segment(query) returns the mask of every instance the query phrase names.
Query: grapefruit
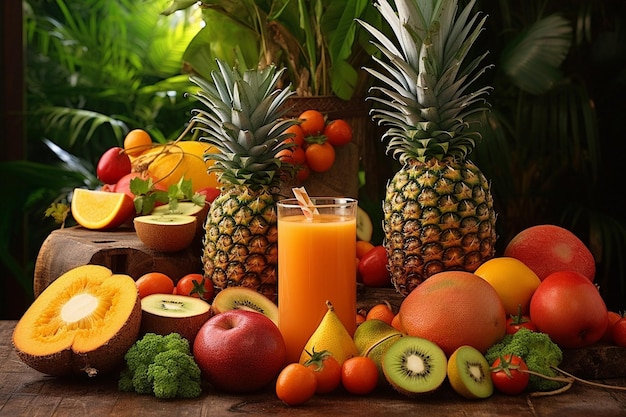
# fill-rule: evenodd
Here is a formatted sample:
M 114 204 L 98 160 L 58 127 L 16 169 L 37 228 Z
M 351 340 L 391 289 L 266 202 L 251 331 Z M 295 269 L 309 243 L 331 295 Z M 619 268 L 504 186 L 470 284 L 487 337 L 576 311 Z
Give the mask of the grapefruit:
M 215 173 L 208 173 L 207 170 L 215 161 L 204 161 L 204 154 L 217 152 L 216 148 L 208 143 L 197 141 L 180 141 L 175 143 L 171 143 L 155 146 L 144 152 L 133 160 L 133 167 L 134 171 L 147 173 L 166 189 L 171 185 L 178 183 L 183 176 L 186 180 L 191 180 L 193 192 L 208 187 L 221 187 Z
M 408 335 L 425 338 L 439 345 L 448 357 L 459 347 L 465 345 L 472 346 L 484 354 L 490 346 L 497 342 L 505 335 L 506 325 L 506 313 L 496 290 L 486 281 L 475 274 L 463 271 L 445 271 L 433 275 L 409 293 L 402 303 L 398 313 L 401 326 Z

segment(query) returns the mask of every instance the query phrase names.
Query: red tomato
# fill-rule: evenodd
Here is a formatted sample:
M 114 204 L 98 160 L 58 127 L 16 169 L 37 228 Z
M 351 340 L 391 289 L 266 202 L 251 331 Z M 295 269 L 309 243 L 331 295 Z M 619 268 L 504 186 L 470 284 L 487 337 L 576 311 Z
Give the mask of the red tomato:
M 181 295 L 190 296 L 202 299 L 206 301 L 210 301 L 213 299 L 214 291 L 213 285 L 211 281 L 204 278 L 202 274 L 194 273 L 183 276 L 178 282 L 175 289 L 177 295 Z
M 342 119 L 338 119 L 330 122 L 326 125 L 323 132 L 329 142 L 334 146 L 342 146 L 348 143 L 352 140 L 352 129 L 349 123 Z
M 341 383 L 341 366 L 337 360 L 332 356 L 331 352 L 325 350 L 321 352 L 317 352 L 313 351 L 310 355 L 310 358 L 303 364 L 314 371 L 317 381 L 317 387 L 315 392 L 319 394 L 329 393 L 335 390 Z
M 132 167 L 130 159 L 127 153 L 125 153 L 123 148 L 119 147 L 113 147 L 104 152 L 98 162 L 96 172 L 98 178 L 105 184 L 114 184 L 120 180 L 124 176 L 132 172 Z
M 361 280 L 366 287 L 385 287 L 390 286 L 390 275 L 387 266 L 387 254 L 384 246 L 378 245 L 364 254 L 361 258 L 358 265 L 358 272 Z
M 530 304 L 530 318 L 540 332 L 547 333 L 554 342 L 563 348 L 582 348 L 597 342 L 604 334 L 608 321 L 608 314 L 606 306 L 597 288 L 590 280 L 580 273 L 572 271 L 562 271 L 550 274 L 542 281 L 533 294 Z
M 305 163 L 299 166 L 296 173 L 296 178 L 299 184 L 305 181 L 309 178 L 309 177 L 311 173 L 310 169 L 306 163 L 305 161 Z
M 390 325 L 395 316 L 395 315 L 389 302 L 385 301 L 385 302 L 372 306 L 366 315 L 366 320 L 378 319 L 385 322 Z
M 612 336 L 613 342 L 617 345 L 622 347 L 626 347 L 626 318 L 622 317 L 612 326 Z
M 608 311 L 607 315 L 608 319 L 608 323 L 605 332 L 600 340 L 601 341 L 607 343 L 614 343 L 612 333 L 614 324 L 622 318 L 622 315 L 616 312 L 612 311 Z
M 507 319 L 506 324 L 506 334 L 512 334 L 516 333 L 519 329 L 524 328 L 528 329 L 532 331 L 537 331 L 537 329 L 533 322 L 531 321 L 529 316 L 522 315 L 521 310 L 521 304 L 518 308 L 518 314 Z
M 136 285 L 138 289 L 140 298 L 144 297 L 151 294 L 171 294 L 175 288 L 173 280 L 165 274 L 157 272 L 151 272 L 143 275 L 138 279 L 136 281 Z
M 523 371 L 529 369 L 523 359 L 516 355 L 505 355 L 495 360 L 491 367 L 491 378 L 496 389 L 506 394 L 515 395 L 524 391 L 528 385 L 530 375 Z
M 300 126 L 305 136 L 313 136 L 321 134 L 323 132 L 325 125 L 325 119 L 323 114 L 317 110 L 309 109 L 301 113 L 298 118 L 300 122 Z
M 319 172 L 325 172 L 331 168 L 335 160 L 335 151 L 332 145 L 327 141 L 320 143 L 312 143 L 308 145 L 305 152 L 307 164 L 312 171 Z
M 286 404 L 291 406 L 303 404 L 311 398 L 315 393 L 317 381 L 314 371 L 308 367 L 298 363 L 292 363 L 283 368 L 276 381 L 276 393 L 279 399 Z
M 290 133 L 294 135 L 290 138 L 299 146 L 304 148 L 306 141 L 305 143 L 304 133 L 300 125 L 293 125 L 291 126 L 285 130 L 285 133 Z
M 370 357 L 360 356 L 355 356 L 343 361 L 341 372 L 341 382 L 345 389 L 351 394 L 364 395 L 368 394 L 376 388 L 379 380 L 379 373 L 377 365 Z

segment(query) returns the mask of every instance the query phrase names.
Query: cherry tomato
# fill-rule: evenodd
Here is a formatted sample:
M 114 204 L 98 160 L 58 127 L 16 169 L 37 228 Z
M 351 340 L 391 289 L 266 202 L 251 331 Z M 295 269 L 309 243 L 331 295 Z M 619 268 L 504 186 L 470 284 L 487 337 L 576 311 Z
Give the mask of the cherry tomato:
M 368 394 L 376 388 L 379 378 L 379 373 L 377 365 L 371 358 L 362 356 L 356 356 L 348 359 L 342 364 L 341 375 L 341 383 L 347 391 L 353 394 L 363 395 Z
M 507 319 L 506 324 L 506 334 L 512 334 L 516 333 L 519 329 L 524 328 L 528 329 L 532 331 L 537 331 L 537 329 L 533 322 L 530 319 L 530 317 L 521 313 L 521 304 L 518 308 L 518 313 L 515 315 Z
M 491 375 L 494 386 L 500 391 L 506 394 L 515 395 L 524 391 L 528 385 L 530 375 L 523 371 L 529 369 L 522 358 L 516 355 L 505 355 L 502 357 L 498 358 L 492 363 L 491 370 Z
M 310 353 L 310 358 L 303 364 L 314 371 L 317 381 L 316 394 L 322 394 L 329 393 L 336 389 L 341 384 L 341 366 L 337 360 L 333 357 L 331 352 L 324 350 L 325 351 L 318 352 L 314 351 Z
M 613 342 L 617 345 L 622 347 L 626 347 L 626 318 L 622 317 L 613 324 L 612 329 L 612 336 Z
M 366 320 L 377 319 L 385 322 L 390 325 L 395 316 L 395 314 L 392 309 L 390 304 L 385 301 L 385 302 L 372 306 L 367 313 Z
M 352 140 L 352 134 L 353 136 L 352 128 L 349 123 L 342 119 L 338 119 L 330 122 L 325 126 L 323 134 L 326 136 L 328 141 L 334 146 L 342 146 L 348 143 Z
M 325 125 L 325 119 L 323 114 L 317 110 L 309 109 L 301 113 L 298 118 L 300 122 L 300 126 L 305 136 L 313 136 L 321 134 L 323 132 Z
M 335 151 L 332 145 L 327 141 L 320 143 L 312 143 L 308 145 L 305 151 L 306 159 L 308 165 L 311 170 L 317 172 L 325 172 L 331 168 L 335 160 Z
M 175 287 L 173 280 L 165 274 L 158 272 L 151 272 L 143 275 L 135 281 L 138 289 L 140 298 L 144 297 L 151 294 L 172 294 Z
M 363 310 L 359 310 L 356 314 L 356 322 L 357 326 L 361 324 L 366 321 L 366 316 L 367 312 Z
M 311 170 L 306 162 L 302 164 L 297 168 L 296 176 L 296 180 L 297 180 L 299 184 L 307 180 L 310 176 Z
M 317 385 L 317 379 L 312 369 L 299 363 L 291 363 L 284 368 L 279 374 L 276 381 L 276 393 L 279 399 L 286 404 L 291 406 L 303 404 L 311 398 L 315 393 Z
M 119 147 L 113 147 L 103 153 L 98 162 L 96 172 L 98 178 L 105 184 L 113 184 L 120 180 L 124 176 L 132 172 L 132 166 L 130 158 L 127 153 L 125 153 L 123 148 Z
M 301 146 L 296 144 L 296 145 L 290 147 L 282 150 L 276 154 L 276 157 L 280 159 L 283 163 L 289 163 L 293 165 L 300 165 L 306 162 L 305 150 Z M 285 139 L 285 142 L 295 143 L 293 139 L 289 138 L 290 139 Z
M 214 289 L 211 281 L 204 278 L 202 274 L 192 273 L 181 277 L 177 283 L 175 288 L 176 294 L 195 297 L 208 301 L 212 300 L 214 293 Z
M 304 148 L 306 141 L 305 143 L 304 133 L 300 125 L 293 125 L 291 126 L 285 130 L 285 133 L 293 134 L 294 135 L 290 138 L 299 146 Z
M 387 266 L 387 254 L 384 246 L 378 245 L 364 254 L 359 261 L 358 269 L 359 275 L 364 285 L 368 287 L 385 287 L 390 286 L 390 275 Z

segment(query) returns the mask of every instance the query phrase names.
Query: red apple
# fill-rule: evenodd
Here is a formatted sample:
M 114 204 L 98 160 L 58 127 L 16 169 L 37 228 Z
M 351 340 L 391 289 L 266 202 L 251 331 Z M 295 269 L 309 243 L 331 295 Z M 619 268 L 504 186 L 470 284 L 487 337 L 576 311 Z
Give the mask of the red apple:
M 216 389 L 227 392 L 244 393 L 256 391 L 268 385 L 278 374 L 285 364 L 286 358 L 286 350 L 284 340 L 276 324 L 266 316 L 257 312 L 242 310 L 229 310 L 213 316 L 203 325 L 196 336 L 193 346 L 193 354 L 202 372 L 203 378 L 213 385 Z
M 125 175 L 130 173 L 132 169 L 130 158 L 124 151 L 124 149 L 120 147 L 112 147 L 102 154 L 98 162 L 96 170 L 97 177 L 105 184 L 113 184 L 120 180 Z
M 542 281 L 553 272 L 569 270 L 579 272 L 593 282 L 596 270 L 594 257 L 586 245 L 575 235 L 571 231 L 555 225 L 545 224 L 530 227 L 519 232 L 506 246 L 503 255 L 520 260 L 536 273 Z
M 588 346 L 598 341 L 603 335 L 608 323 L 608 315 L 607 308 L 597 288 L 588 278 L 577 272 L 571 271 L 563 271 L 553 273 L 546 277 L 535 291 L 530 301 L 530 318 L 540 332 L 548 334 L 553 341 L 563 348 L 580 348 Z

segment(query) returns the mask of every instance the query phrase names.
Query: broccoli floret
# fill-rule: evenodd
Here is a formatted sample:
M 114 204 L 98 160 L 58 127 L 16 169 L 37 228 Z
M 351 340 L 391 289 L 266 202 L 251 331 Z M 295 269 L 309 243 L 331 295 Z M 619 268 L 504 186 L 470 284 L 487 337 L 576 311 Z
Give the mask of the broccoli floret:
M 551 377 L 555 377 L 562 376 L 552 367 L 558 367 L 563 359 L 563 354 L 560 348 L 550 338 L 547 334 L 523 328 L 511 335 L 507 335 L 498 343 L 489 348 L 485 355 L 488 362 L 491 363 L 500 356 L 507 354 L 511 354 L 519 356 L 524 360 L 530 370 Z M 550 391 L 561 387 L 566 383 L 562 382 L 549 380 L 531 374 L 528 387 L 529 391 Z
M 121 373 L 118 388 L 122 391 L 134 391 L 141 394 L 152 394 L 159 398 L 167 399 L 176 397 L 191 398 L 198 397 L 201 393 L 201 371 L 191 355 L 188 341 L 177 333 L 173 333 L 163 336 L 148 332 L 144 337 L 133 344 L 125 355 L 126 367 Z

